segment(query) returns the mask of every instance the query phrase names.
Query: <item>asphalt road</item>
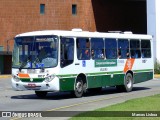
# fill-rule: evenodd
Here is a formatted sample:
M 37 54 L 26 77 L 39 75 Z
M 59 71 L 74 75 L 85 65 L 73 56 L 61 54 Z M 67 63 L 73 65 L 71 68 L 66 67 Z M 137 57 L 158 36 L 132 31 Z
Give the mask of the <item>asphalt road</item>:
M 107 106 L 123 102 L 130 99 L 136 98 L 153 95 L 156 94 L 160 94 L 160 79 L 155 79 L 145 82 L 137 84 L 134 85 L 133 91 L 128 93 L 124 92 L 118 92 L 114 87 L 104 88 L 101 93 L 87 93 L 84 97 L 80 98 L 75 98 L 71 96 L 69 92 L 54 93 L 49 93 L 46 98 L 42 99 L 37 97 L 34 93 L 34 91 L 16 91 L 12 90 L 11 85 L 10 78 L 0 78 L 0 111 L 51 111 L 88 111 Z M 70 116 L 66 117 L 65 115 L 63 116 L 63 112 L 61 112 L 59 116 L 60 116 L 65 117 L 60 119 L 66 119 Z M 52 119 L 54 118 L 49 118 Z

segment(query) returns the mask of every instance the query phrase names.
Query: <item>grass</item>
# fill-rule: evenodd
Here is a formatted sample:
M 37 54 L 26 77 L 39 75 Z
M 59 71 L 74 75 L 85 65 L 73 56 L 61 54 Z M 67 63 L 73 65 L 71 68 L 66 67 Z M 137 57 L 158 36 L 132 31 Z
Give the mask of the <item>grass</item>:
M 160 94 L 158 95 L 157 95 L 141 98 L 130 100 L 126 101 L 126 102 L 110 106 L 95 110 L 95 111 L 83 113 L 71 118 L 70 120 L 100 120 L 98 119 L 105 120 L 160 120 L 160 98 Z M 132 113 L 134 113 L 134 112 L 138 114 L 145 113 L 146 115 L 147 111 L 150 113 L 159 113 L 157 114 L 159 117 L 132 117 Z M 102 114 L 97 116 L 101 116 L 100 117 L 96 117 L 96 116 L 96 114 Z M 127 115 L 127 117 L 119 117 L 121 116 L 125 116 L 126 113 Z M 108 115 L 112 115 L 109 118 Z M 91 116 L 95 116 L 95 117 L 91 117 Z M 105 117 L 103 116 L 108 116 Z M 116 116 L 117 114 L 117 118 Z M 106 112 L 107 111 L 109 112 Z
M 160 62 L 157 60 L 155 60 L 154 65 L 154 73 L 156 74 L 160 74 Z

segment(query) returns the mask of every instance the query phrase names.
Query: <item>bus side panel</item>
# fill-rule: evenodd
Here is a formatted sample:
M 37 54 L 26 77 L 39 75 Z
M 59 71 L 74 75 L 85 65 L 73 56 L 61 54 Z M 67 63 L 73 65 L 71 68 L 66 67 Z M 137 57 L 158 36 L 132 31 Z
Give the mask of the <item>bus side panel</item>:
M 88 81 L 88 88 L 94 88 L 101 87 L 103 85 L 102 81 L 107 77 L 104 75 L 100 76 L 89 76 L 87 77 Z M 109 83 L 109 80 L 108 81 Z
M 138 73 L 134 73 L 134 83 L 138 83 L 142 82 L 153 79 L 153 72 L 140 72 Z
M 124 83 L 124 74 L 114 74 L 109 76 L 111 76 L 110 83 L 109 87 L 110 86 L 123 85 Z
M 74 90 L 74 86 L 75 78 L 63 78 L 61 79 L 60 80 L 60 91 L 69 91 Z
M 108 86 L 123 85 L 124 83 L 124 74 L 111 74 L 113 75 L 108 75 L 94 76 L 87 77 L 88 79 L 88 88 L 92 88 L 101 87 Z

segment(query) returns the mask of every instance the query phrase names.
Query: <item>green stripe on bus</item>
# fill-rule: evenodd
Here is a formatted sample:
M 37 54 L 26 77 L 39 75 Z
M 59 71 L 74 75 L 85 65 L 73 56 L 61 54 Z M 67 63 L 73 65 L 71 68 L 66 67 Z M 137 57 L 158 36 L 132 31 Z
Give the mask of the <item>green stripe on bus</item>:
M 133 72 L 149 72 L 154 70 L 152 69 L 145 69 L 141 70 L 133 70 Z
M 105 75 L 109 74 L 107 75 L 114 74 L 124 74 L 124 72 L 122 71 L 113 71 L 109 72 L 102 72 L 88 73 L 84 73 L 88 76 L 93 75 L 91 76 L 96 75 L 102 75 L 107 74 Z M 65 75 L 56 75 L 59 77 L 63 77 L 61 78 L 65 77 L 69 77 L 73 78 L 77 77 L 77 74 L 69 74 Z M 131 70 L 134 72 L 149 72 L 154 70 L 152 69 L 145 69 L 141 70 Z

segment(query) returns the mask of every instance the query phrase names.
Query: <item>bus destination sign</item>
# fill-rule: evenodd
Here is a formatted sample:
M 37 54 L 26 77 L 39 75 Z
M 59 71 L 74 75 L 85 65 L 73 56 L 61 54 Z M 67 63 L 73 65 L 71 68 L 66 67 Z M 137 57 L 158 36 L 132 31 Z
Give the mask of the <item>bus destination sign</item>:
M 95 67 L 112 67 L 117 66 L 117 60 L 111 59 L 109 60 L 95 60 Z

